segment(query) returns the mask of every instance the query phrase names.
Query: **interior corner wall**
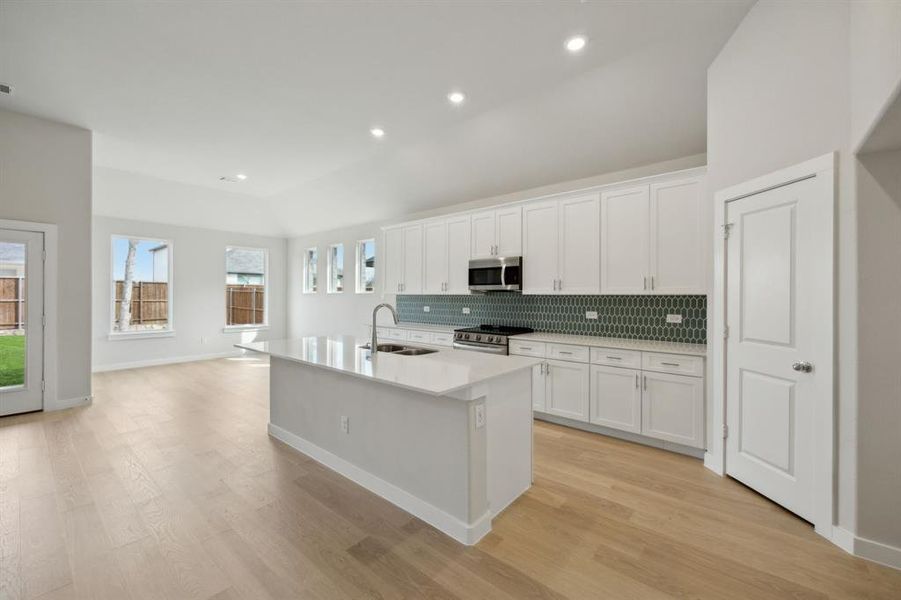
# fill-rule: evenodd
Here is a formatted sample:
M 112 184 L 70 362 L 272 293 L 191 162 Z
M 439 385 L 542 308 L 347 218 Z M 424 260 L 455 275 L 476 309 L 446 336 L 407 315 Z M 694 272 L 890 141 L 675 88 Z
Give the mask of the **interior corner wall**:
M 708 185 L 711 195 L 731 185 L 837 150 L 839 154 L 835 252 L 837 273 L 836 322 L 837 471 L 837 523 L 851 532 L 856 530 L 857 293 L 856 207 L 853 186 L 853 157 L 850 150 L 849 3 L 845 1 L 827 2 L 785 2 L 777 0 L 762 0 L 753 6 L 708 70 Z
M 27 221 L 54 224 L 58 227 L 58 268 L 57 287 L 59 294 L 56 310 L 57 336 L 56 346 L 45 349 L 57 354 L 57 398 L 45 398 L 45 408 L 71 404 L 91 395 L 91 265 L 92 135 L 90 131 L 64 124 L 0 109 L 0 219 Z
M 96 371 L 172 362 L 177 362 L 235 354 L 234 343 L 286 338 L 286 257 L 287 239 L 100 216 L 95 216 L 93 222 L 93 279 L 94 293 L 93 314 L 93 367 Z M 113 235 L 125 235 L 172 241 L 173 279 L 173 328 L 176 334 L 171 337 L 110 340 L 111 306 L 111 239 Z M 226 318 L 225 295 L 225 248 L 231 245 L 268 249 L 268 330 L 225 332 Z

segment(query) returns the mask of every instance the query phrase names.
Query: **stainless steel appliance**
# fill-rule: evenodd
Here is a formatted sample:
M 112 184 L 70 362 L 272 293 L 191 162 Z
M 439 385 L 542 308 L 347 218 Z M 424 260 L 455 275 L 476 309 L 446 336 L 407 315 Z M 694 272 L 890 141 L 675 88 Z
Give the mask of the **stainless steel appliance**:
M 517 292 L 522 290 L 522 257 L 493 257 L 489 258 L 470 260 L 468 273 L 469 289 L 476 292 L 505 291 Z
M 455 330 L 453 347 L 456 348 L 503 355 L 508 355 L 508 340 L 509 336 L 534 332 L 532 328 L 519 327 L 484 325 L 476 327 Z

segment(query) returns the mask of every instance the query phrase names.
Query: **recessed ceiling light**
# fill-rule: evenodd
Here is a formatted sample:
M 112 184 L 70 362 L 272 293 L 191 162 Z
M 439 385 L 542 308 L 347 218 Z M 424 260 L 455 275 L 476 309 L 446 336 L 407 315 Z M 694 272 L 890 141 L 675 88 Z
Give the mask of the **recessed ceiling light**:
M 455 91 L 450 93 L 449 93 L 447 97 L 450 102 L 457 105 L 461 104 L 465 99 L 465 95 L 461 92 Z
M 566 41 L 565 46 L 568 51 L 572 53 L 577 53 L 581 51 L 585 46 L 587 42 L 586 38 L 583 36 L 574 36 Z
M 376 138 L 381 138 L 385 135 L 385 131 L 381 128 L 375 127 L 370 130 L 371 135 Z
M 247 179 L 247 175 L 242 173 L 240 173 L 236 175 L 237 179 L 242 180 L 242 181 Z

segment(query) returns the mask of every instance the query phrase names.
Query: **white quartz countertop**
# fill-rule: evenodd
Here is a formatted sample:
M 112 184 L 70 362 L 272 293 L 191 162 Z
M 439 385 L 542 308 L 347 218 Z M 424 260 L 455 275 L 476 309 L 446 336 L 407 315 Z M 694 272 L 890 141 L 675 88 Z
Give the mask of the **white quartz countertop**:
M 465 350 L 441 349 L 437 352 L 419 356 L 402 356 L 381 352 L 372 361 L 369 350 L 358 347 L 369 341 L 351 336 L 310 336 L 300 338 L 236 344 L 236 347 L 284 359 L 437 396 L 446 395 L 522 369 L 530 368 L 540 362 L 534 358 L 518 356 L 501 356 Z
M 699 356 L 706 357 L 708 347 L 704 344 L 694 344 L 646 340 L 624 339 L 593 336 L 538 332 L 513 336 L 510 340 L 528 340 L 538 342 L 569 344 L 594 347 L 623 349 L 650 352 L 657 352 Z

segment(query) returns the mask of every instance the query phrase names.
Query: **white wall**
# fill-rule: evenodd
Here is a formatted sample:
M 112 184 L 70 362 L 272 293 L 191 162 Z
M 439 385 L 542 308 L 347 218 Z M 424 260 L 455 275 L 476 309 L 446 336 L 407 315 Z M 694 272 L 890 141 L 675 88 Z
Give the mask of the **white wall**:
M 91 395 L 90 363 L 91 341 L 91 131 L 8 111 L 0 110 L 0 219 L 31 221 L 58 225 L 58 275 L 59 305 L 55 317 L 57 325 L 57 344 L 45 350 L 57 355 L 57 398 L 45 397 L 45 408 L 71 404 Z
M 94 216 L 93 238 L 94 255 L 93 268 L 94 301 L 93 306 L 93 369 L 98 370 L 167 362 L 234 353 L 233 343 L 247 341 L 284 338 L 286 329 L 286 239 L 276 238 L 98 216 Z M 149 339 L 109 340 L 111 305 L 111 238 L 113 234 L 172 240 L 174 312 L 173 321 L 175 336 Z M 222 332 L 225 325 L 225 248 L 230 245 L 265 248 L 269 251 L 268 330 L 253 332 Z
M 290 337 L 305 335 L 346 334 L 366 335 L 366 323 L 371 322 L 371 311 L 376 304 L 385 301 L 393 303 L 396 297 L 392 294 L 382 295 L 383 271 L 379 263 L 383 242 L 380 223 L 372 223 L 290 239 L 288 246 L 288 332 Z M 432 211 L 408 215 L 409 219 L 431 217 L 458 211 L 468 210 L 556 193 L 701 166 L 705 164 L 705 155 L 701 154 L 578 180 L 560 183 L 489 198 L 478 199 Z M 356 294 L 352 285 L 355 280 L 354 262 L 356 241 L 370 238 L 376 239 L 376 288 L 374 294 Z M 345 278 L 351 283 L 343 294 L 326 294 L 326 249 L 332 243 L 343 243 L 345 248 Z M 315 294 L 302 294 L 303 255 L 305 248 L 316 246 L 319 250 L 319 291 Z M 384 310 L 380 315 L 380 322 L 390 322 L 390 315 Z

